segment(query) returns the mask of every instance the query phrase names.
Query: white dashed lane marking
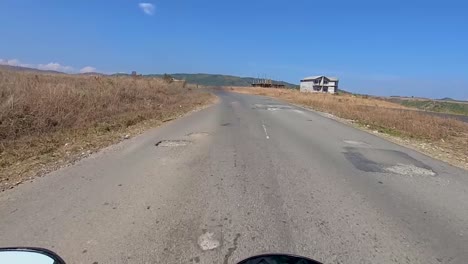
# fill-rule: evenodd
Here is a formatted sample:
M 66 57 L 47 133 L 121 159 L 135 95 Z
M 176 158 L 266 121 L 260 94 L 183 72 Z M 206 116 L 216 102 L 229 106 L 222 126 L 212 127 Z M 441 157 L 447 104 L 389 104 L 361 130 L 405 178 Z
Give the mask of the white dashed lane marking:
M 266 137 L 266 139 L 269 139 L 270 138 L 267 131 L 265 124 L 264 123 L 262 124 Z

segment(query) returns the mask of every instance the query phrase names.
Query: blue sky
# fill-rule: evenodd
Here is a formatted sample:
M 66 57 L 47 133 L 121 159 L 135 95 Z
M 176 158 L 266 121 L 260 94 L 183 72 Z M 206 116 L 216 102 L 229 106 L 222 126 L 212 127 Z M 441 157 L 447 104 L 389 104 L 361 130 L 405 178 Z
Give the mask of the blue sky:
M 212 0 L 185 1 L 181 0 L 109 0 L 2 0 L 0 4 L 0 63 L 21 65 L 74 72 L 94 70 L 109 73 L 115 72 L 168 73 L 182 72 L 195 73 L 216 73 L 246 76 L 264 76 L 296 83 L 305 76 L 324 74 L 339 77 L 341 88 L 356 92 L 383 95 L 411 95 L 438 98 L 447 96 L 468 100 L 468 1 L 419 1 L 381 0 L 377 1 L 247 0 L 226 1 Z

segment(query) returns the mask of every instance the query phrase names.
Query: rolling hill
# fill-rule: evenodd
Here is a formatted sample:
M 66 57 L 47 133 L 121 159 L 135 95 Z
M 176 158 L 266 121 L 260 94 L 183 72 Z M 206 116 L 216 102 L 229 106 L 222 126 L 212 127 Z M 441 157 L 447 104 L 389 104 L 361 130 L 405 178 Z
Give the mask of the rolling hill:
M 0 64 L 0 70 L 16 71 L 23 72 L 27 72 L 44 73 L 61 74 L 65 74 L 65 73 L 57 71 L 49 70 L 40 70 L 40 69 L 17 66 L 5 65 Z
M 188 83 L 209 86 L 250 86 L 257 79 L 250 77 L 241 77 L 229 75 L 213 74 L 204 74 L 200 73 L 196 74 L 177 73 L 169 75 L 175 78 L 182 80 L 186 80 Z M 23 67 L 6 65 L 0 65 L 0 70 L 23 71 L 41 73 L 64 74 L 63 72 L 47 70 L 39 70 L 41 69 Z M 282 84 L 290 88 L 298 88 L 298 85 L 280 81 L 274 83 Z M 80 75 L 107 75 L 101 73 L 93 72 L 91 73 L 77 73 Z M 143 75 L 143 77 L 161 77 L 165 74 L 149 74 L 147 75 Z M 125 73 L 116 73 L 111 76 L 125 76 L 130 75 Z
M 169 75 L 177 79 L 185 80 L 189 83 L 210 86 L 250 86 L 254 82 L 255 78 L 249 77 L 241 77 L 229 75 L 213 74 L 193 74 L 178 73 Z M 298 85 L 280 81 L 274 83 L 276 83 L 285 85 L 287 87 L 294 88 L 298 87 Z M 144 76 L 158 77 L 162 77 L 162 74 L 153 74 L 149 75 Z

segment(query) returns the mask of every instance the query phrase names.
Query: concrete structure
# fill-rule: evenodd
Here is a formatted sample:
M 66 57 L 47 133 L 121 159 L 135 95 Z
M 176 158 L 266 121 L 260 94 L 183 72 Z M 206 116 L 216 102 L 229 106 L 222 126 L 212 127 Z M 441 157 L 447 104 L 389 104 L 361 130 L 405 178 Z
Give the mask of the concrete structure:
M 252 86 L 253 87 L 271 88 L 284 88 L 285 86 L 285 85 L 277 83 L 270 79 L 257 79 L 253 81 Z
M 319 92 L 336 93 L 338 90 L 338 78 L 333 77 L 319 76 L 313 76 L 305 78 L 304 79 L 300 81 L 300 91 L 303 92 Z

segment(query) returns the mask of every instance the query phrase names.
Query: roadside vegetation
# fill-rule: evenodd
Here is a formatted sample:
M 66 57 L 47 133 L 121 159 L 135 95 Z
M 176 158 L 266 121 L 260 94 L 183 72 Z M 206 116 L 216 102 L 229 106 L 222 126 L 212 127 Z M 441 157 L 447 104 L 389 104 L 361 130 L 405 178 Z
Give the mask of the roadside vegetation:
M 182 82 L 173 83 L 157 78 L 126 77 L 85 76 L 58 74 L 46 74 L 0 70 L 0 190 L 8 188 L 34 176 L 37 171 L 47 172 L 51 167 L 58 167 L 91 152 L 125 138 L 127 134 L 133 135 L 147 128 L 177 117 L 212 101 L 213 96 L 193 88 Z
M 412 111 L 408 108 L 399 104 L 364 96 L 358 96 L 346 94 L 337 95 L 313 93 L 302 93 L 297 90 L 254 88 L 230 88 L 232 91 L 274 97 L 323 112 L 327 112 L 356 124 L 375 133 L 380 133 L 404 139 L 409 143 L 427 154 L 434 156 L 458 166 L 468 168 L 468 123 L 453 119 L 429 115 L 416 111 Z

